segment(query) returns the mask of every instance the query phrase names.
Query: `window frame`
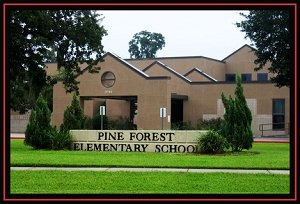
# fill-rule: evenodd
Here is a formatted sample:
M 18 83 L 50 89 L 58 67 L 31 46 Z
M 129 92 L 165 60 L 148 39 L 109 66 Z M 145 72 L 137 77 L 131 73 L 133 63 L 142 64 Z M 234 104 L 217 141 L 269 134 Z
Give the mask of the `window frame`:
M 241 73 L 241 78 L 242 82 L 247 82 L 252 81 L 252 74 L 250 73 L 243 73 L 242 75 Z M 244 78 L 242 77 L 246 77 L 246 80 L 245 78 Z M 249 79 L 247 79 L 248 78 L 249 76 Z
M 225 81 L 228 82 L 235 82 L 236 78 L 236 74 L 232 73 L 226 73 L 225 76 Z M 233 81 L 232 79 L 233 77 Z
M 257 81 L 268 81 L 268 73 L 257 73 Z M 263 75 L 263 79 L 260 79 L 260 77 L 262 77 Z M 265 79 L 265 77 L 266 77 L 266 78 Z
M 275 130 L 284 130 L 285 128 L 285 99 L 281 98 L 277 98 L 279 99 L 272 99 L 272 129 Z M 278 103 L 279 101 L 281 106 L 282 112 L 277 112 L 275 109 L 275 103 Z M 281 121 L 282 124 L 276 124 L 278 120 Z

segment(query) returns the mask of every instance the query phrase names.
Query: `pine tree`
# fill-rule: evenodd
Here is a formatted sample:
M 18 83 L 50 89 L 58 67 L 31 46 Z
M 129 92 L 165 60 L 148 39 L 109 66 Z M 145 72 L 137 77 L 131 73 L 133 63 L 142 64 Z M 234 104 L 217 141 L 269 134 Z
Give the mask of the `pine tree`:
M 51 145 L 50 136 L 49 132 L 53 129 L 52 128 L 50 124 L 51 118 L 51 112 L 48 107 L 47 102 L 43 97 L 42 94 L 40 94 L 32 111 L 29 119 L 29 123 L 27 125 L 25 133 L 25 138 L 24 143 L 31 146 L 36 149 L 46 149 L 50 147 Z
M 63 123 L 60 128 L 63 131 L 67 131 L 73 129 L 83 129 L 85 124 L 86 116 L 85 117 L 76 94 L 73 94 L 73 98 L 70 106 L 67 107 L 64 113 L 64 116 Z
M 227 140 L 233 152 L 234 151 L 240 151 L 243 149 L 250 149 L 252 146 L 253 138 L 253 134 L 251 128 L 252 117 L 250 109 L 247 105 L 245 97 L 243 93 L 243 89 L 240 75 L 237 74 L 236 81 L 235 98 L 230 97 L 227 99 L 222 92 L 221 96 L 225 109 L 224 120 L 222 124 L 222 134 Z

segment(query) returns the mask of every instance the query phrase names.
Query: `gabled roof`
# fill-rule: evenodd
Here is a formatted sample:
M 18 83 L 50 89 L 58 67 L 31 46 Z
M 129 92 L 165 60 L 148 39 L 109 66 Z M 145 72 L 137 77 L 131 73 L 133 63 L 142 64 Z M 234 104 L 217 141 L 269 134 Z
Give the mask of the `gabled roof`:
M 170 77 L 166 76 L 150 76 L 145 73 L 134 66 L 127 62 L 117 55 L 113 53 L 108 52 L 104 54 L 103 57 L 104 58 L 109 55 L 123 64 L 127 66 L 126 67 L 130 68 L 130 69 L 138 74 L 144 78 L 148 80 L 166 79 L 168 80 L 171 79 Z M 83 69 L 81 73 L 85 72 L 88 69 L 86 68 L 84 69 Z M 77 77 L 80 75 L 75 76 Z
M 146 71 L 156 64 L 160 65 L 162 67 L 168 71 L 174 74 L 178 77 L 187 82 L 191 82 L 191 80 L 190 80 L 184 76 L 177 72 L 173 69 L 171 68 L 159 61 L 155 61 L 152 63 L 144 69 L 143 68 L 144 73 Z
M 200 74 L 212 81 L 217 82 L 217 80 L 211 76 L 201 70 L 202 69 L 197 68 L 193 68 L 185 74 L 183 75 L 186 76 L 195 71 Z
M 158 60 L 173 59 L 205 59 L 215 61 L 222 63 L 224 63 L 224 62 L 220 60 L 207 57 L 201 56 L 181 56 L 179 57 L 161 57 L 149 58 L 133 59 L 135 58 L 124 59 L 127 61 L 136 61 L 151 60 L 155 60 L 160 61 Z
M 146 78 L 150 76 L 148 75 L 134 66 L 127 62 L 123 59 L 117 55 L 109 52 L 107 52 L 103 57 L 103 59 L 106 55 L 110 55 L 119 61 L 123 64 L 124 64 L 129 68 L 133 70 L 133 71 Z
M 256 49 L 246 44 L 244 45 L 229 55 L 222 60 L 224 63 L 225 60 L 233 55 L 238 52 L 245 47 L 249 47 L 251 50 L 256 51 Z

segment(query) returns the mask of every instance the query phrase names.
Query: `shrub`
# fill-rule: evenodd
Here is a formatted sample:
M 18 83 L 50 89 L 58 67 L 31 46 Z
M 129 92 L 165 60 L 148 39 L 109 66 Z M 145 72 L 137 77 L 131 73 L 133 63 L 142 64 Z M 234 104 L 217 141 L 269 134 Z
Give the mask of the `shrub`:
M 71 149 L 71 144 L 72 142 L 71 137 L 71 133 L 70 135 L 69 131 L 59 131 L 55 128 L 57 127 L 52 127 L 51 132 L 50 130 L 49 135 L 51 142 L 51 149 L 56 150 L 67 149 Z
M 174 130 L 193 130 L 193 129 L 192 125 L 190 121 L 186 122 L 182 122 L 172 123 L 171 125 L 171 129 Z
M 99 129 L 101 129 L 101 115 L 100 114 L 96 114 L 92 119 L 92 125 L 93 129 L 101 130 Z M 104 115 L 102 116 L 103 118 L 103 128 L 104 130 L 107 129 L 108 125 L 107 122 L 108 124 L 108 120 L 106 115 Z
M 72 101 L 70 106 L 67 106 L 66 110 L 64 112 L 64 117 L 63 122 L 60 127 L 60 130 L 63 131 L 67 131 L 73 129 L 82 129 L 85 127 L 86 115 L 85 117 L 82 109 L 79 103 L 79 101 L 76 94 L 74 94 L 73 97 Z
M 29 122 L 26 129 L 25 134 L 25 138 L 24 143 L 31 146 L 36 149 L 56 149 L 54 150 L 63 149 L 69 149 L 71 146 L 71 136 L 69 131 L 64 131 L 58 132 L 56 128 L 50 125 L 51 118 L 51 114 L 47 102 L 43 97 L 41 93 L 38 99 L 37 98 L 36 104 L 33 109 L 30 116 Z
M 89 117 L 86 117 L 85 123 L 84 126 L 85 129 L 92 130 L 93 128 L 93 120 L 92 122 L 93 119 Z
M 201 120 L 200 118 L 197 122 L 197 129 L 202 130 L 214 130 L 218 132 L 221 130 L 222 119 L 219 117 L 218 118 L 214 118 L 206 120 Z
M 49 109 L 46 101 L 43 97 L 42 94 L 40 94 L 32 111 L 25 132 L 25 138 L 24 143 L 31 146 L 36 149 L 45 149 L 50 148 L 50 142 L 51 144 L 50 138 L 48 133 L 52 131 L 51 128 L 52 128 L 50 124 L 51 118 L 51 113 Z
M 202 134 L 198 140 L 198 146 L 197 151 L 201 153 L 207 153 L 212 154 L 219 153 L 223 153 L 225 148 L 228 148 L 228 144 L 225 138 L 217 132 L 213 130 L 208 130 L 208 132 L 204 134 Z
M 120 117 L 117 119 L 107 119 L 107 129 L 112 130 L 135 130 L 136 128 L 136 126 L 132 123 L 128 117 Z

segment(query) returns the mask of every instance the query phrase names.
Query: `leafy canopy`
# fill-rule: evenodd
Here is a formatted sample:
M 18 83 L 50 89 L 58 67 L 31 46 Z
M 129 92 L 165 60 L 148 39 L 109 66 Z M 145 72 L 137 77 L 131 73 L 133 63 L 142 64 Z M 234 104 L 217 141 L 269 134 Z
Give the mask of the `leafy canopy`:
M 292 62 L 291 55 L 292 57 L 291 42 L 292 38 L 291 34 L 290 19 L 290 14 L 289 10 L 250 10 L 248 15 L 241 13 L 241 14 L 246 20 L 236 23 L 237 27 L 241 28 L 241 31 L 246 33 L 246 38 L 248 37 L 254 44 L 257 49 L 255 52 L 257 58 L 254 62 L 257 64 L 256 71 L 262 69 L 269 61 L 271 65 L 268 69 L 271 73 L 275 73 L 275 77 L 271 77 L 271 81 L 279 87 L 285 86 L 290 87 L 292 79 Z
M 138 59 L 143 58 L 154 58 L 158 50 L 161 50 L 165 45 L 165 40 L 163 35 L 159 33 L 153 33 L 146 31 L 141 31 L 141 32 L 134 34 L 133 38 L 129 43 L 129 49 L 130 57 Z
M 99 14 L 92 10 L 19 10 L 11 9 L 7 11 L 7 26 L 6 45 L 7 66 L 9 70 L 10 84 L 10 107 L 14 110 L 19 111 L 23 113 L 32 108 L 41 90 L 47 84 L 47 80 L 52 84 L 57 82 L 46 77 L 45 69 L 45 63 L 56 61 L 58 70 L 64 69 L 61 79 L 67 92 L 78 92 L 78 82 L 75 78 L 83 72 L 78 65 L 86 63 L 86 68 L 90 73 L 98 72 L 100 68 L 95 66 L 102 58 L 104 52 L 101 42 L 103 36 L 107 34 L 105 29 L 100 24 L 101 18 Z

